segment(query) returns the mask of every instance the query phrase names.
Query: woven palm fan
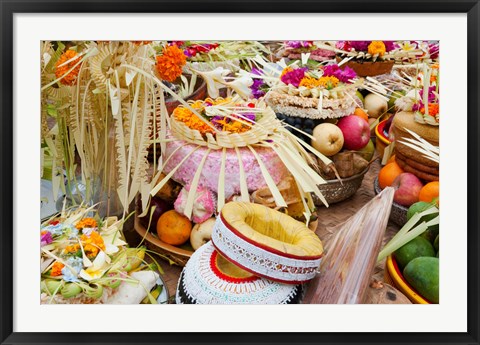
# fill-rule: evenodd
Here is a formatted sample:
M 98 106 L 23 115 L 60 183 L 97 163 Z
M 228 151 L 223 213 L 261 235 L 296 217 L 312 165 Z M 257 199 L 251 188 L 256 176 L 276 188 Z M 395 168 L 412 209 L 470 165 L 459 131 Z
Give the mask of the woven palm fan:
M 230 202 L 225 205 L 217 218 L 212 235 L 212 241 L 216 249 L 231 262 L 249 272 L 273 280 L 289 284 L 299 284 L 314 278 L 321 261 L 323 250 L 322 243 L 316 234 L 307 228 L 305 224 L 296 220 L 291 217 L 280 212 L 259 204 L 236 202 Z
M 302 285 L 286 285 L 252 275 L 229 262 L 217 252 L 210 241 L 197 250 L 192 256 L 183 270 L 178 283 L 176 295 L 176 304 L 183 304 L 294 304 L 299 303 L 302 293 Z

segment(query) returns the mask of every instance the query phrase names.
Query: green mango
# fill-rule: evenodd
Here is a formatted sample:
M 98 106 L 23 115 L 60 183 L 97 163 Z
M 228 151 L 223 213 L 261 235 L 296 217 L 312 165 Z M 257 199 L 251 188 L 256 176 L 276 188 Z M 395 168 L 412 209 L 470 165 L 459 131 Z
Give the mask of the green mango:
M 422 212 L 434 206 L 432 204 L 427 202 L 419 201 L 419 202 L 412 204 L 409 208 L 407 212 L 407 222 L 411 218 L 417 213 Z M 439 232 L 439 224 L 431 226 L 427 228 L 427 230 L 420 235 L 429 241 L 433 244 L 434 241 Z M 431 214 L 421 218 L 418 224 L 424 221 L 427 222 L 433 219 L 438 215 L 434 214 Z
M 403 275 L 407 282 L 422 296 L 432 303 L 439 303 L 439 259 L 435 257 L 417 257 L 409 262 L 403 271 Z
M 436 252 L 438 253 L 439 249 L 439 235 L 437 235 L 434 241 L 433 245 Z
M 410 261 L 418 257 L 435 257 L 435 251 L 432 244 L 429 241 L 422 237 L 418 236 L 395 251 L 393 255 L 400 269 L 404 269 Z

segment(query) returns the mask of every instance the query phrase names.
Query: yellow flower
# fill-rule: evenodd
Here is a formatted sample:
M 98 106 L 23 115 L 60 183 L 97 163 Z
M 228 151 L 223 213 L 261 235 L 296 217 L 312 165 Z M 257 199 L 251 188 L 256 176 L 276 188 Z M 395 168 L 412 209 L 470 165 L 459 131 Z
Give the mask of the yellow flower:
M 373 41 L 369 44 L 368 49 L 368 53 L 372 55 L 376 55 L 377 54 L 381 56 L 385 54 L 386 50 L 385 44 L 381 41 Z
M 180 49 L 175 45 L 164 47 L 163 54 L 156 57 L 156 67 L 158 72 L 161 79 L 165 80 L 169 82 L 174 82 L 182 73 L 182 68 L 186 63 L 186 56 L 181 49 Z
M 65 85 L 74 85 L 77 79 L 80 69 L 81 64 L 77 65 L 70 73 L 66 74 L 74 65 L 78 63 L 79 57 L 75 58 L 78 54 L 72 50 L 68 50 L 62 54 L 58 60 L 55 65 L 55 72 L 56 78 L 64 77 L 59 82 Z M 73 60 L 65 64 L 65 62 L 70 60 L 73 59 Z

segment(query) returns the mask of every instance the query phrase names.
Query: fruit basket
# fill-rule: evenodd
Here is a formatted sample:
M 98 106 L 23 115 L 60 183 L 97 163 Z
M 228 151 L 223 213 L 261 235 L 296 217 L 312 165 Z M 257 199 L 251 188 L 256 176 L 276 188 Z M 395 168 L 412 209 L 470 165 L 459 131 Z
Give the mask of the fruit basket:
M 327 180 L 325 184 L 318 185 L 319 189 L 329 204 L 337 203 L 345 200 L 353 196 L 360 187 L 362 183 L 364 176 L 368 172 L 369 166 L 365 170 L 360 173 L 350 177 L 342 179 Z M 314 203 L 319 206 L 323 204 L 318 198 L 314 196 Z
M 384 278 L 385 282 L 397 288 L 414 303 L 419 304 L 431 304 L 427 300 L 417 293 L 408 283 L 404 278 L 394 258 L 390 254 L 386 259 L 384 274 Z
M 407 221 L 407 214 L 408 208 L 401 205 L 393 201 L 390 216 L 390 220 L 396 224 L 400 226 L 403 226 Z M 378 178 L 377 176 L 374 181 L 374 190 L 375 194 L 379 194 L 382 190 L 379 185 Z
M 162 241 L 154 234 L 150 232 L 141 224 L 138 214 L 135 214 L 135 218 L 134 225 L 135 231 L 143 238 L 145 238 L 145 245 L 151 250 L 156 252 L 161 255 L 166 257 L 170 260 L 176 264 L 180 266 L 185 266 L 186 263 L 190 258 L 193 253 L 193 249 L 186 246 L 182 247 L 177 247 L 166 243 Z

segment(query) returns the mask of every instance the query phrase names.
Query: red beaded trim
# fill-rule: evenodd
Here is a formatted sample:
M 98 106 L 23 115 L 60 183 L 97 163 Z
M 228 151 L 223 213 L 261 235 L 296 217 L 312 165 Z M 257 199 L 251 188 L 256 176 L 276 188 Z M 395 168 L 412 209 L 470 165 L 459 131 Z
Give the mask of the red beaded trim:
M 254 281 L 258 280 L 259 278 L 255 276 L 251 276 L 246 278 L 242 278 L 234 277 L 227 275 L 219 270 L 218 266 L 217 265 L 217 260 L 218 252 L 214 249 L 210 258 L 210 267 L 211 269 L 218 278 L 227 282 L 236 284 L 253 282 Z
M 289 254 L 280 251 L 270 247 L 258 242 L 256 242 L 247 237 L 230 225 L 224 218 L 222 213 L 220 213 L 220 217 L 224 225 L 237 236 L 249 243 L 271 253 L 273 253 L 283 257 L 302 260 L 317 260 L 323 257 L 323 253 L 317 256 L 301 256 Z

